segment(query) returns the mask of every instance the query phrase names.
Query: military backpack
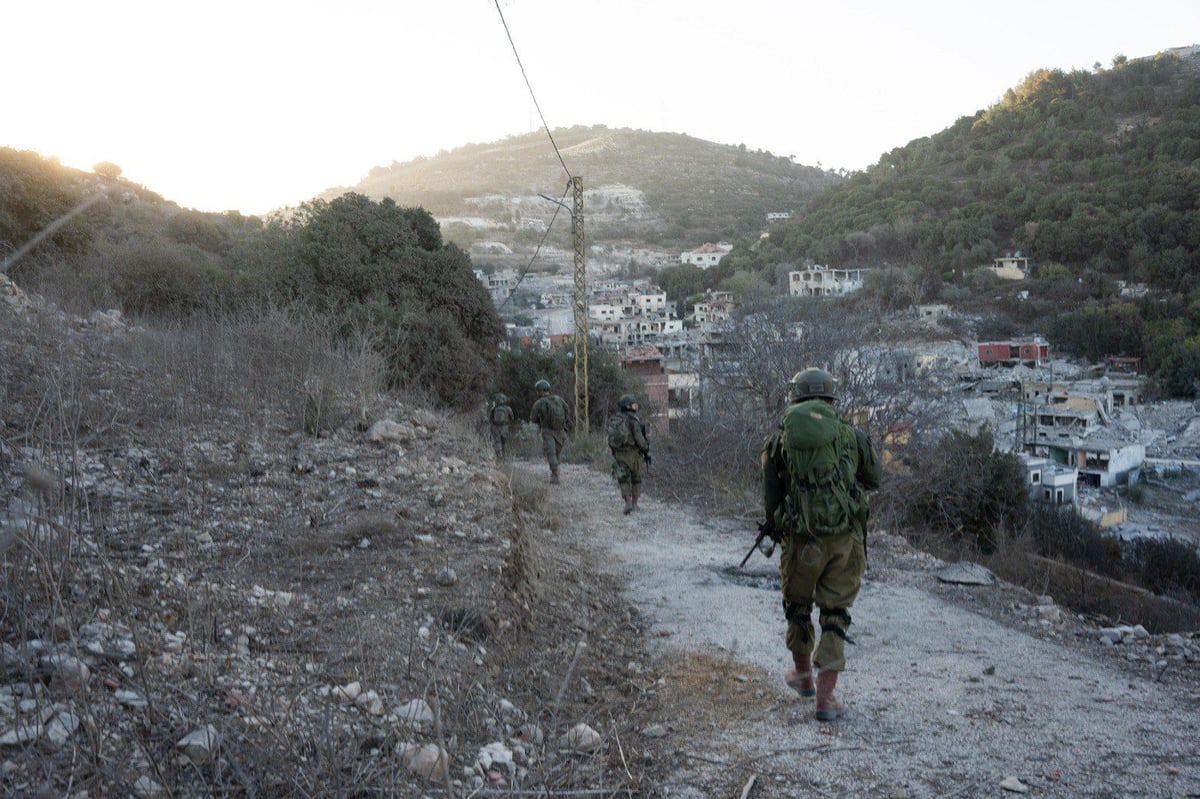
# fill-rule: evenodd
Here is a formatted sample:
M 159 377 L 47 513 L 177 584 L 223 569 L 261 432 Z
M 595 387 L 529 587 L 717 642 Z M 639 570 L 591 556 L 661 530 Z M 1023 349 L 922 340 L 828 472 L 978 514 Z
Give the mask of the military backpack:
M 497 405 L 492 410 L 490 416 L 490 422 L 495 425 L 501 426 L 510 424 L 514 416 L 511 409 L 508 405 Z
M 839 535 L 851 532 L 859 510 L 856 487 L 857 453 L 855 437 L 829 404 L 819 400 L 811 400 L 790 406 L 785 412 L 781 424 L 780 441 L 789 476 L 789 487 L 782 511 L 785 517 L 782 521 L 788 529 L 818 537 Z
M 564 431 L 567 426 L 567 408 L 565 400 L 555 394 L 547 398 L 546 411 L 547 409 L 547 427 L 554 432 Z
M 631 426 L 631 420 L 623 413 L 618 413 L 609 418 L 606 430 L 609 449 L 614 451 L 634 446 L 635 442 Z

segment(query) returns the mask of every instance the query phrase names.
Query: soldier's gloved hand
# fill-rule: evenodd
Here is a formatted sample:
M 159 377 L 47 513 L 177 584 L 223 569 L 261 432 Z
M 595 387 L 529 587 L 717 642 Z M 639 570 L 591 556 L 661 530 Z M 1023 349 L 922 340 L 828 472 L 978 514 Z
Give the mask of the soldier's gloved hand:
M 782 541 L 782 536 L 774 527 L 774 523 L 769 520 L 758 524 L 759 531 L 766 534 L 766 537 L 770 539 L 773 543 L 777 544 Z
M 652 465 L 652 459 L 649 451 L 643 452 L 643 460 L 646 465 Z

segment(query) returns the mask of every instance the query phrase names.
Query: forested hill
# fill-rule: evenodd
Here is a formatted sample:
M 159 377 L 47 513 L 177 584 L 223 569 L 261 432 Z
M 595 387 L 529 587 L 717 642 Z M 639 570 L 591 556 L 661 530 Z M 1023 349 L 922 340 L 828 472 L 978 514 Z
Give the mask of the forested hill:
M 682 134 L 580 126 L 553 131 L 553 138 L 569 171 L 584 178 L 587 219 L 603 218 L 603 226 L 592 229 L 609 238 L 629 238 L 675 246 L 725 238 L 730 240 L 763 230 L 766 212 L 795 211 L 808 200 L 841 179 L 834 173 L 794 163 L 790 158 L 736 146 L 716 144 Z M 439 217 L 481 216 L 519 229 L 522 216 L 550 214 L 554 206 L 536 195 L 560 197 L 568 179 L 546 134 L 540 131 L 486 144 L 471 144 L 427 158 L 377 167 L 352 190 L 374 198 L 391 197 L 402 206 L 422 206 Z M 339 188 L 326 193 L 333 197 L 347 189 Z
M 934 273 L 978 266 L 1007 251 L 1021 250 L 1041 264 L 1060 263 L 1077 277 L 1090 272 L 1142 280 L 1162 289 L 1187 290 L 1198 283 L 1197 256 L 1200 246 L 1200 58 L 1189 48 L 1131 62 L 1118 56 L 1109 68 L 1086 71 L 1039 70 L 1031 74 L 994 106 L 962 118 L 940 134 L 912 141 L 883 155 L 877 164 L 818 197 L 802 214 L 773 229 L 768 243 L 735 257 L 729 267 L 766 272 L 779 263 L 809 260 L 836 266 L 922 266 Z

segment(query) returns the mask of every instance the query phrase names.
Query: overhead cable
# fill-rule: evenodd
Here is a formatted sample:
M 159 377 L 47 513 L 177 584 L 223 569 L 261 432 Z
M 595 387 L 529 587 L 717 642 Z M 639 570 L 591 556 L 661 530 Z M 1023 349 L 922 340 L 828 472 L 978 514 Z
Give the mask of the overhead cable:
M 529 262 L 521 272 L 516 282 L 509 293 L 497 309 L 498 312 L 503 309 L 518 288 L 532 266 L 547 238 L 556 220 L 560 210 L 563 206 L 561 200 L 565 198 L 567 194 L 571 189 L 571 185 L 569 182 L 560 200 L 556 205 L 554 213 L 546 229 Z
M 532 100 L 541 120 L 551 144 L 569 180 L 573 177 L 566 165 L 543 114 L 521 60 L 506 21 L 500 7 L 499 0 L 495 0 L 495 6 L 500 18 Z

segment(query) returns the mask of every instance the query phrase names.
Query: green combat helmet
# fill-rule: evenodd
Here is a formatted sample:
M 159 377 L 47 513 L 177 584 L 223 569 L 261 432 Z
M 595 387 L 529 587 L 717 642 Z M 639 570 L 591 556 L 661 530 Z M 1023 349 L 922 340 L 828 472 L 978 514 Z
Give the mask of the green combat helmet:
M 618 401 L 618 409 L 621 411 L 626 411 L 631 410 L 633 405 L 638 404 L 637 398 L 632 394 L 623 394 Z
M 837 402 L 837 382 L 831 374 L 822 369 L 810 367 L 795 374 L 789 384 L 789 400 L 792 404 L 811 399 L 819 398 Z
M 550 391 L 551 387 L 550 383 L 546 379 L 541 379 L 536 382 L 534 386 L 535 390 L 542 391 Z
M 494 401 L 496 405 L 502 405 L 507 403 L 508 399 L 506 395 L 502 393 L 497 393 L 495 396 Z

